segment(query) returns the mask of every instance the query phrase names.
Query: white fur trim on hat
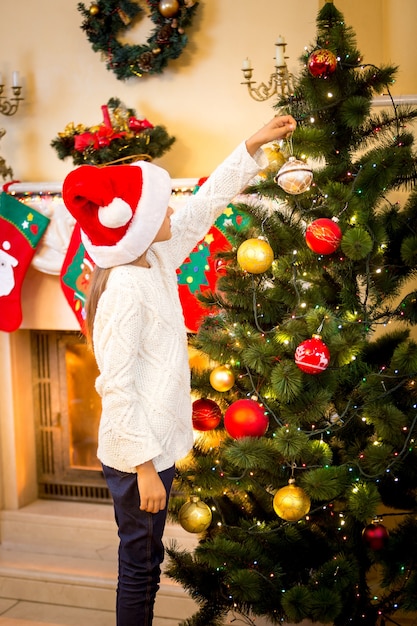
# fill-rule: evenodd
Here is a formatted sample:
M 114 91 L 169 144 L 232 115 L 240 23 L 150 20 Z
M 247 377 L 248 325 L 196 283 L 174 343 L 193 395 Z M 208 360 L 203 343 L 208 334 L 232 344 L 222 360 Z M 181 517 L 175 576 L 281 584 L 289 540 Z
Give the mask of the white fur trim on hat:
M 103 226 L 110 228 L 117 228 L 125 225 L 132 217 L 132 210 L 128 203 L 120 198 L 116 198 L 111 201 L 109 205 L 103 207 L 99 207 L 98 212 L 98 219 Z

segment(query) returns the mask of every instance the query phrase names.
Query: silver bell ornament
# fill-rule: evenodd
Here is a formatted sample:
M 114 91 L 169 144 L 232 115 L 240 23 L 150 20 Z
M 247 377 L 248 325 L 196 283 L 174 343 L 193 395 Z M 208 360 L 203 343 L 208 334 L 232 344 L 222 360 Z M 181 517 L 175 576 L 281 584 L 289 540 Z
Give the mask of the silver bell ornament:
M 311 168 L 303 161 L 297 159 L 292 155 L 285 164 L 279 170 L 274 179 L 277 184 L 286 192 L 293 195 L 301 194 L 310 188 L 313 178 L 313 174 Z

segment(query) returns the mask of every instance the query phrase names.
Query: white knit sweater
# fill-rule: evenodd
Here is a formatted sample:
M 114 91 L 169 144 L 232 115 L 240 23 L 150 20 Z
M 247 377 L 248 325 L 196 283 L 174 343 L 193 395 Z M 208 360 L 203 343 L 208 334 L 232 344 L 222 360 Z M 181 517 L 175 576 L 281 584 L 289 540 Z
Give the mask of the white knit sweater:
M 100 373 L 96 382 L 96 388 L 102 399 L 102 412 L 99 429 L 98 457 L 103 464 L 121 471 L 134 472 L 136 466 L 152 459 L 157 472 L 166 469 L 188 453 L 193 444 L 191 410 L 190 375 L 185 324 L 178 292 L 176 271 L 229 203 L 268 162 L 261 149 L 252 159 L 243 142 L 213 173 L 195 194 L 171 217 L 172 237 L 169 241 L 153 244 L 146 255 L 151 268 L 128 265 L 113 267 L 106 288 L 99 301 L 94 324 L 93 340 L 95 353 Z

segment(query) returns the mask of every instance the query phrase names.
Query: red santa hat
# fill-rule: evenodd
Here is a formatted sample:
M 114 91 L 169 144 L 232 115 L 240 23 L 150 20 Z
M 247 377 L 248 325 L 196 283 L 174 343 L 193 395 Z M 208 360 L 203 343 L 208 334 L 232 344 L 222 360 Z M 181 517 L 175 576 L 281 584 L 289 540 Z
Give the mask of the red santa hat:
M 82 241 L 90 257 L 99 267 L 106 268 L 129 263 L 143 254 L 152 243 L 166 215 L 172 189 L 171 179 L 167 171 L 146 161 L 140 161 L 129 165 L 119 165 L 102 167 L 83 165 L 69 173 L 63 184 L 63 199 L 66 207 L 80 225 Z

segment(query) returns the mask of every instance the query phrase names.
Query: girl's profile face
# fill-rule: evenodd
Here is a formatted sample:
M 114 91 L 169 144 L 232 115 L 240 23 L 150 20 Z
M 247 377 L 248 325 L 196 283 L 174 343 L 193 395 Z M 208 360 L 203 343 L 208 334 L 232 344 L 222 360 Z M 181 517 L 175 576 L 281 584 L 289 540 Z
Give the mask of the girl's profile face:
M 170 206 L 167 209 L 166 215 L 154 239 L 154 242 L 160 242 L 165 241 L 170 239 L 172 234 L 171 231 L 171 222 L 170 218 L 174 211 Z

